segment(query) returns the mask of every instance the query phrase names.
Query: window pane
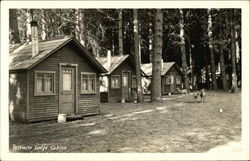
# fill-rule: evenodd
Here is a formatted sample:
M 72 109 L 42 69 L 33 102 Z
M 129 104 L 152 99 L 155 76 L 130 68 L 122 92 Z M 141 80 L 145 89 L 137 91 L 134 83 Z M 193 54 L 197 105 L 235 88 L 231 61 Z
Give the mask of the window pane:
M 115 87 L 119 87 L 119 76 L 116 76 L 115 79 Z
M 63 90 L 71 90 L 72 88 L 71 83 L 72 85 L 72 75 L 71 70 L 63 70 Z
M 52 88 L 53 79 L 52 74 L 46 74 L 45 77 L 45 86 L 44 84 L 45 90 L 43 91 L 48 92 L 52 92 L 53 91 Z
M 112 77 L 111 82 L 111 87 L 115 87 L 115 77 L 112 76 L 111 79 Z
M 37 74 L 36 86 L 37 92 L 42 92 L 44 88 L 43 87 L 43 74 Z
M 89 91 L 94 91 L 94 76 L 89 76 L 88 87 L 89 87 Z
M 170 82 L 171 84 L 174 83 L 174 75 L 171 75 L 171 79 Z
M 127 75 L 123 75 L 123 86 L 127 86 L 128 82 L 128 76 Z
M 88 90 L 87 85 L 87 76 L 86 75 L 82 75 L 82 86 L 81 84 L 82 88 L 81 87 L 82 91 L 87 91 Z
M 180 77 L 177 77 L 176 80 L 176 84 L 181 84 L 181 82 Z

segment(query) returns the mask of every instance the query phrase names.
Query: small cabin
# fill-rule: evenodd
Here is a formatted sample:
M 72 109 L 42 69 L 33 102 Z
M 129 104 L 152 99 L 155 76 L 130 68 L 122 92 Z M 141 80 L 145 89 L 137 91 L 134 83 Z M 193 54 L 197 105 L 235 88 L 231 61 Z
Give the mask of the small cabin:
M 174 62 L 164 62 L 163 64 L 162 62 L 161 77 L 162 95 L 164 95 L 172 93 L 178 93 L 177 88 L 181 88 L 182 84 L 182 72 L 179 66 Z M 152 69 L 152 63 L 148 63 L 146 64 L 141 64 L 141 68 L 142 70 L 145 74 L 146 75 L 142 77 L 142 83 L 143 93 L 146 94 L 150 94 L 151 92 L 151 87 Z
M 121 100 L 130 101 L 134 101 L 137 97 L 136 98 L 137 88 L 136 81 L 135 62 L 134 60 L 130 55 L 114 56 L 111 57 L 111 53 L 109 52 L 108 51 L 107 57 L 101 57 L 96 59 L 105 67 L 105 68 L 108 72 L 100 77 L 100 82 L 101 102 L 121 102 Z
M 10 48 L 9 59 L 9 111 L 10 119 L 14 121 L 34 122 L 46 120 L 57 119 L 58 114 L 65 114 L 69 116 L 79 115 L 83 116 L 97 114 L 100 112 L 99 105 L 100 100 L 99 87 L 99 74 L 106 72 L 105 68 L 73 37 L 69 37 L 61 39 L 38 42 L 37 36 L 32 35 L 32 43 L 12 46 Z

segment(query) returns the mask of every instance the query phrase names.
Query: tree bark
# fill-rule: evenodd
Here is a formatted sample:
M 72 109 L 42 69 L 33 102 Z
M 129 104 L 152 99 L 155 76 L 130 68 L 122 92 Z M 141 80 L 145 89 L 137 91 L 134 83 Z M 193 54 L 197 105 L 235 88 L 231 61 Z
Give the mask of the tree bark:
M 214 91 L 215 90 L 217 90 L 216 72 L 215 63 L 214 53 L 213 44 L 212 28 L 212 22 L 211 9 L 208 9 L 207 13 L 208 11 L 208 41 L 210 53 L 211 65 L 212 82 L 212 83 Z
M 231 41 L 231 55 L 232 71 L 232 88 L 231 86 L 232 92 L 237 92 L 238 90 L 237 83 L 236 66 L 236 44 L 235 33 L 234 18 L 233 20 L 234 16 L 234 10 L 232 9 L 230 9 L 230 27 L 231 31 L 230 29 Z
M 41 12 L 41 22 L 42 34 L 41 32 L 42 36 L 42 40 L 47 40 L 47 33 L 46 20 L 45 21 L 46 17 L 46 14 L 45 13 L 46 9 L 42 9 Z
M 75 36 L 78 41 L 80 41 L 80 11 L 81 10 L 77 9 L 76 8 L 75 13 L 76 22 L 75 27 Z
M 10 39 L 10 44 L 16 43 L 20 43 L 20 40 L 18 27 L 17 14 L 16 15 L 17 11 L 16 9 L 10 9 L 9 12 L 9 29 L 10 33 L 9 33 L 10 38 L 9 41 Z
M 136 73 L 137 90 L 137 100 L 138 102 L 142 102 L 143 100 L 142 90 L 141 75 L 140 61 L 139 46 L 139 33 L 138 16 L 138 11 L 137 9 L 133 9 L 134 21 L 134 40 L 135 56 Z
M 228 91 L 228 87 L 227 82 L 225 69 L 224 56 L 223 49 L 223 45 L 221 44 L 219 48 L 220 48 L 220 62 L 221 74 L 223 89 L 224 91 Z
M 152 61 L 153 55 L 153 41 L 154 43 L 153 38 L 154 34 L 153 33 L 153 25 L 150 21 L 149 26 L 150 26 L 149 29 L 149 59 L 150 63 L 154 62 Z
M 162 100 L 161 81 L 161 71 L 162 47 L 162 42 L 163 24 L 163 15 L 161 9 L 156 9 L 155 15 L 154 30 L 155 30 L 154 35 L 154 46 L 153 50 L 154 50 L 153 54 L 152 73 L 152 80 L 151 97 L 151 101 L 153 102 L 157 102 Z
M 81 8 L 79 17 L 80 29 L 80 37 L 79 35 L 80 43 L 84 46 L 86 46 L 86 34 L 85 19 L 85 13 L 83 8 L 82 10 Z M 100 55 L 98 54 L 97 54 L 98 56 Z
M 122 9 L 119 9 L 118 18 L 119 19 L 118 26 L 119 26 L 118 33 L 119 48 L 119 54 L 120 56 L 123 55 L 123 26 L 122 13 Z
M 186 53 L 185 44 L 184 29 L 184 18 L 183 11 L 184 10 L 180 9 L 180 23 L 179 21 L 180 25 L 180 37 L 181 41 L 180 44 L 181 45 L 182 65 L 184 80 L 184 84 L 185 90 L 186 88 L 188 92 L 189 90 L 189 85 L 187 71 L 187 66 Z
M 189 57 L 190 61 L 190 65 L 191 79 L 192 89 L 195 89 L 196 88 L 195 77 L 194 73 L 195 59 L 193 59 L 192 50 L 191 42 L 189 42 L 189 55 L 190 53 Z
M 31 40 L 31 28 L 30 24 L 31 20 L 31 15 L 29 10 L 27 8 L 26 15 L 26 42 L 30 42 Z
M 211 89 L 210 85 L 210 81 L 209 78 L 210 80 L 209 73 L 209 66 L 208 68 L 209 64 L 209 57 L 208 53 L 205 53 L 205 57 L 204 55 L 205 59 L 206 67 L 205 65 L 206 75 L 206 87 L 207 89 Z

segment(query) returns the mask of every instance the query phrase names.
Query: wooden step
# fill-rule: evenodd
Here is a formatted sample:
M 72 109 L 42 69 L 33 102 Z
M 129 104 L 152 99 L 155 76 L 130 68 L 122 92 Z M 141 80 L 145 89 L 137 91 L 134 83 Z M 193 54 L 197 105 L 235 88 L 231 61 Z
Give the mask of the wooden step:
M 67 115 L 66 118 L 67 121 L 78 120 L 78 119 L 82 119 L 85 117 L 82 115 Z

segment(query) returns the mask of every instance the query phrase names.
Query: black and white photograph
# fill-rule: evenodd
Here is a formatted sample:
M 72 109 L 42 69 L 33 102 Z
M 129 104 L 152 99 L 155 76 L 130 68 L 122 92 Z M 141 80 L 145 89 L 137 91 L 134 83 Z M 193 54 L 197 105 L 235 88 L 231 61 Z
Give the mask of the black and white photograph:
M 40 159 L 49 159 L 54 160 L 58 157 L 64 160 L 84 159 L 85 154 L 90 156 L 89 160 L 106 160 L 105 155 L 109 157 L 116 156 L 112 160 L 131 160 L 130 156 L 139 155 L 131 159 L 164 160 L 169 159 L 166 154 L 175 155 L 176 159 L 188 160 L 205 159 L 214 159 L 219 160 L 225 156 L 233 156 L 227 159 L 249 160 L 249 1 L 229 1 L 209 1 L 202 2 L 196 1 L 172 1 L 180 3 L 173 4 L 161 1 L 140 1 L 136 3 L 131 1 L 123 2 L 110 1 L 80 2 L 59 1 L 55 2 L 43 1 L 37 3 L 33 1 L 19 2 L 20 6 L 5 0 L 1 8 L 1 138 L 2 160 L 27 160 L 34 154 L 39 154 Z M 79 158 L 70 158 L 62 156 L 77 154 Z M 200 157 L 191 157 L 187 154 L 196 154 Z M 52 158 L 48 158 L 48 154 L 56 156 Z M 19 158 L 12 158 L 18 154 Z

